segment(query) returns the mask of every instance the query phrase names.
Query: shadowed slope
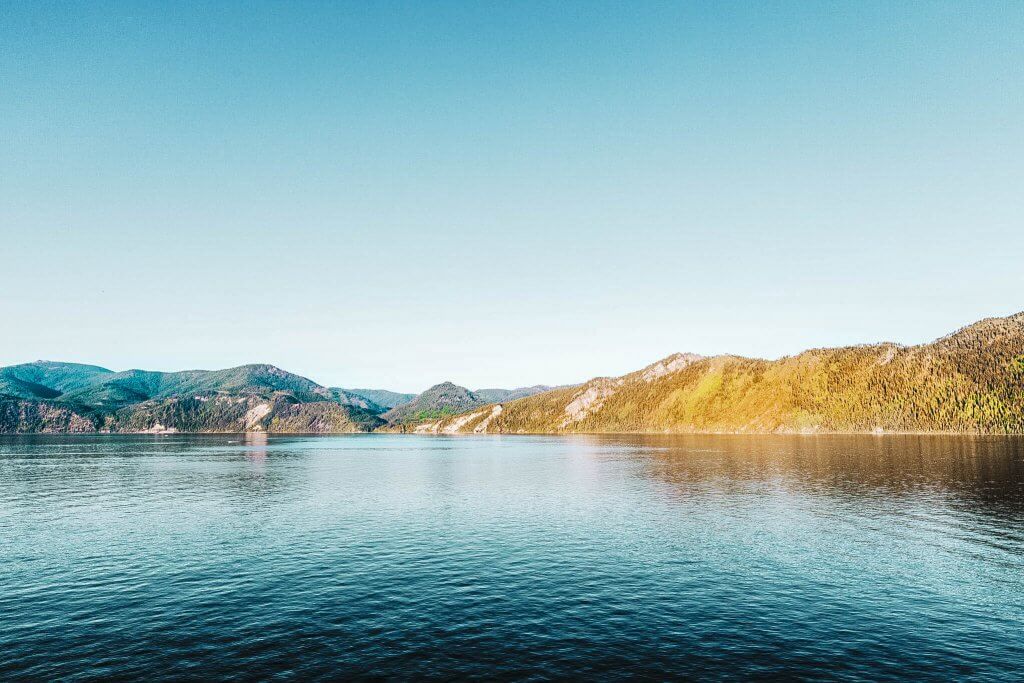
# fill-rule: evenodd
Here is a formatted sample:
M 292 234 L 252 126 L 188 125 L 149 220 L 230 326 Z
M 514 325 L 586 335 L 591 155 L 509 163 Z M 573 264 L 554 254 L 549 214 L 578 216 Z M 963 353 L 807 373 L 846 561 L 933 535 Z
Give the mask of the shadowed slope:
M 65 363 L 46 361 L 37 362 L 0 368 L 0 393 L 21 398 L 53 399 L 67 392 L 73 391 L 89 386 L 114 373 L 107 369 L 96 366 L 71 363 Z

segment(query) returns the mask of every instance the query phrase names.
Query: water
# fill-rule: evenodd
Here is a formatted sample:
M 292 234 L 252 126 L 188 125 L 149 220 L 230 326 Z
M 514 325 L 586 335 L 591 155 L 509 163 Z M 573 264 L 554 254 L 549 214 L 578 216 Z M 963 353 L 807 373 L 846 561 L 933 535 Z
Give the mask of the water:
M 397 678 L 610 678 L 1019 679 L 1024 665 L 1024 441 L 1010 438 L 898 437 L 431 437 L 364 435 L 347 437 L 172 436 L 158 437 L 0 437 L 0 678 L 104 680 Z

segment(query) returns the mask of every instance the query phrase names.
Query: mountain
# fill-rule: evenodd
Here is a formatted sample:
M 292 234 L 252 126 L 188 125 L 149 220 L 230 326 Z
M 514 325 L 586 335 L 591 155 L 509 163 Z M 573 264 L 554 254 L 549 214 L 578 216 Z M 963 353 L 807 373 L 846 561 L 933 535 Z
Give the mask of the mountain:
M 310 402 L 331 399 L 331 391 L 311 381 L 270 365 L 257 364 L 215 371 L 194 370 L 171 373 L 135 370 L 101 376 L 92 384 L 62 395 L 62 400 L 85 405 L 104 406 L 118 406 L 149 400 L 215 393 L 264 394 L 281 391 L 290 393 L 300 400 Z
M 43 361 L 0 368 L 0 394 L 32 399 L 53 399 L 68 391 L 72 391 L 86 387 L 107 376 L 113 375 L 113 371 L 96 366 L 71 363 L 63 363 Z
M 338 389 L 349 394 L 361 397 L 366 400 L 387 410 L 409 402 L 418 395 L 414 394 L 402 393 L 379 389 L 356 389 Z
M 89 411 L 47 400 L 39 400 L 25 399 L 0 393 L 0 434 L 9 433 L 83 433 L 94 432 L 99 429 L 99 421 Z
M 437 419 L 456 414 L 476 406 L 483 405 L 488 402 L 469 390 L 449 382 L 444 382 L 428 389 L 411 400 L 384 413 L 381 417 L 389 423 L 401 425 L 431 419 Z
M 59 431 L 193 431 L 229 432 L 244 431 L 330 432 L 367 431 L 381 424 L 382 407 L 340 390 L 330 389 L 271 365 L 259 364 L 214 371 L 195 370 L 172 373 L 136 370 L 115 373 L 100 367 L 58 363 L 39 362 L 0 369 L 0 432 Z
M 522 387 L 514 389 L 502 389 L 498 388 L 482 389 L 478 389 L 472 392 L 485 402 L 490 403 L 506 402 L 552 390 L 554 387 L 543 385 L 537 385 L 528 387 Z
M 928 344 L 906 346 L 890 343 L 814 350 L 773 361 L 724 355 L 705 358 L 691 354 L 677 354 L 623 377 L 594 379 L 578 387 L 564 388 L 493 406 L 470 409 L 461 414 L 421 423 L 419 431 L 448 432 L 557 433 L 566 432 L 744 432 L 748 433 L 909 432 L 1024 433 L 1024 317 L 1024 312 L 1010 317 L 987 319 Z
M 376 415 L 386 412 L 388 408 L 372 401 L 361 395 L 345 389 L 330 386 L 327 390 L 332 400 L 342 405 L 353 406 L 361 409 Z
M 622 377 L 601 377 L 573 387 L 469 390 L 446 381 L 400 404 L 401 394 L 329 388 L 270 365 L 249 365 L 214 371 L 159 372 L 140 370 L 117 372 L 96 366 L 44 361 L 0 368 L 0 432 L 305 432 L 320 433 L 383 430 L 453 433 L 692 432 L 780 433 L 887 432 L 1024 433 L 1024 313 L 1007 317 L 986 319 L 927 344 L 908 346 L 891 343 L 812 350 L 773 361 L 728 355 L 676 354 Z
M 215 432 L 340 433 L 368 431 L 382 423 L 374 414 L 326 400 L 303 402 L 286 392 L 275 392 L 265 396 L 257 394 L 218 394 L 211 396 L 184 396 L 146 402 L 120 409 L 100 422 L 100 429 L 116 432 Z
M 359 396 L 374 404 L 390 409 L 409 403 L 419 395 L 417 394 L 400 393 L 386 390 L 372 389 L 348 389 L 343 391 Z M 512 389 L 490 388 L 471 391 L 483 402 L 489 403 L 513 400 L 550 390 L 553 387 L 542 385 Z

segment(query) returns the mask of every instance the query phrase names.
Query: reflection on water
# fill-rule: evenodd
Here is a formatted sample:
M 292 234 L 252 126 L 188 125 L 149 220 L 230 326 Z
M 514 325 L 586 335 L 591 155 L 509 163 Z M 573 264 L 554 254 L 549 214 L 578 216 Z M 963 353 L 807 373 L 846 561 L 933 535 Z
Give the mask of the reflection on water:
M 598 442 L 622 443 L 625 438 L 633 446 L 648 453 L 646 476 L 668 482 L 684 491 L 720 487 L 738 489 L 771 485 L 800 490 L 809 495 L 833 496 L 839 499 L 863 497 L 882 498 L 890 502 L 902 496 L 949 496 L 949 503 L 961 498 L 966 507 L 982 513 L 986 509 L 1018 518 L 1024 503 L 1021 486 L 1024 481 L 1024 439 L 1016 437 L 876 436 L 686 436 L 587 437 Z
M 247 449 L 246 454 L 250 461 L 259 463 L 263 463 L 266 459 L 268 451 L 269 436 L 265 433 L 247 433 L 243 435 L 243 442 Z
M 849 437 L 651 436 L 526 437 L 427 437 L 372 435 L 310 438 L 252 434 L 216 436 L 0 436 L 0 677 L 103 678 L 423 676 L 456 677 L 750 677 L 1014 679 L 1024 662 L 1024 439 L 922 436 Z

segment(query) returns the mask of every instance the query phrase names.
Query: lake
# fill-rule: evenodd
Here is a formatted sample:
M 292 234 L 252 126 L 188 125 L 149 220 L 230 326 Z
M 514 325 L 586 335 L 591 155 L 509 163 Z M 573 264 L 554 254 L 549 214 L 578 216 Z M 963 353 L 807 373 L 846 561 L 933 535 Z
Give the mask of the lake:
M 614 678 L 1019 680 L 1024 664 L 1024 439 L 922 436 L 708 436 L 450 437 L 363 435 L 329 437 L 176 435 L 170 436 L 0 436 L 0 678 L 99 680 L 410 678 Z

